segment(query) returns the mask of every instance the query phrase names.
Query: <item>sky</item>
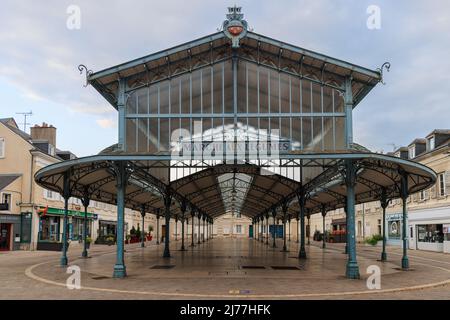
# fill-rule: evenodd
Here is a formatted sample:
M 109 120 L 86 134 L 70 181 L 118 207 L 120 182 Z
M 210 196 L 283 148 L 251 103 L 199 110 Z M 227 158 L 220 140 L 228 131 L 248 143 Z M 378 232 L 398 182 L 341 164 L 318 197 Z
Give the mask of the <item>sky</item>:
M 415 1 L 411 0 L 348 0 L 212 1 L 90 0 L 2 0 L 0 15 L 0 118 L 15 117 L 18 123 L 23 123 L 23 116 L 16 113 L 32 111 L 33 115 L 28 121 L 33 125 L 45 122 L 58 128 L 57 145 L 59 149 L 72 151 L 78 156 L 92 155 L 117 142 L 117 112 L 91 87 L 84 87 L 84 76 L 79 74 L 78 65 L 83 64 L 96 71 L 143 56 L 216 32 L 225 18 L 227 6 L 240 5 L 251 28 L 258 33 L 372 69 L 379 68 L 386 60 L 391 63 L 390 73 L 385 73 L 385 85 L 379 84 L 354 110 L 354 140 L 374 151 L 387 152 L 425 136 L 435 129 L 450 129 L 450 0 Z M 369 29 L 366 22 L 372 15 L 366 11 L 373 4 L 380 9 L 380 29 Z M 80 9 L 80 29 L 67 28 L 67 22 L 73 17 L 72 4 Z

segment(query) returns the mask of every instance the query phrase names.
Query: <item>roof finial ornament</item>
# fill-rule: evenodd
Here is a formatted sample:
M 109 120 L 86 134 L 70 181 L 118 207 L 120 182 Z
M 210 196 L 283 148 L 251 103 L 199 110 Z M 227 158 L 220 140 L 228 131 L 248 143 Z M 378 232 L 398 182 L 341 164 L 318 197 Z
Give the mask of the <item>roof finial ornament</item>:
M 244 14 L 240 13 L 242 8 L 235 5 L 234 7 L 228 7 L 228 13 L 226 16 L 227 20 L 223 21 L 223 31 L 226 36 L 232 40 L 232 48 L 238 48 L 240 40 L 246 35 L 248 27 L 247 21 L 244 18 Z

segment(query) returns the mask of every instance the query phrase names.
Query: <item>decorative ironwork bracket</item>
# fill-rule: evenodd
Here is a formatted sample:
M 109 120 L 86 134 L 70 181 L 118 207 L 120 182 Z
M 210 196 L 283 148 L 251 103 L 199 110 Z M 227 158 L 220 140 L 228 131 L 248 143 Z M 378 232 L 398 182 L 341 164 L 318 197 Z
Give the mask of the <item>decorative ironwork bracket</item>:
M 87 68 L 85 65 L 81 64 L 78 66 L 78 70 L 79 70 L 81 75 L 82 75 L 84 71 L 85 73 L 86 78 L 84 87 L 87 87 L 89 84 L 89 78 L 93 73 L 93 71 Z
M 378 70 L 381 76 L 380 83 L 382 83 L 383 85 L 387 84 L 384 82 L 384 76 L 383 72 L 385 68 L 388 73 L 390 70 L 391 65 L 390 62 L 386 62 L 382 64 L 381 68 L 379 68 L 378 67 L 377 72 Z

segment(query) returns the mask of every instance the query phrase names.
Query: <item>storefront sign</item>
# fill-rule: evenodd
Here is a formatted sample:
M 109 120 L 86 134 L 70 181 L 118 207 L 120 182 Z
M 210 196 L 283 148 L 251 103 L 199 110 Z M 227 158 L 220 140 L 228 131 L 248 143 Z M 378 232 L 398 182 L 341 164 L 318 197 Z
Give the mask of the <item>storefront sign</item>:
M 21 218 L 20 215 L 6 214 L 2 214 L 4 215 L 0 215 L 0 222 L 5 223 L 20 223 Z
M 64 209 L 63 209 L 48 207 L 47 214 L 47 215 L 51 215 L 64 216 Z M 80 211 L 68 210 L 68 216 L 71 217 L 84 218 L 85 213 Z M 88 212 L 86 216 L 90 219 L 94 218 L 94 214 Z M 45 207 L 41 207 L 42 210 Z

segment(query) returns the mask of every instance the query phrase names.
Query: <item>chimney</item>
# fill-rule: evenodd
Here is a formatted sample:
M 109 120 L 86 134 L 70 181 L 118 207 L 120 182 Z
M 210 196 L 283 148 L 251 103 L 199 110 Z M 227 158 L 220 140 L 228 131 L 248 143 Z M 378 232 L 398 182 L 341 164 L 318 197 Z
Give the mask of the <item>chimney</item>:
M 42 126 L 36 125 L 35 126 L 30 128 L 32 140 L 45 140 L 49 142 L 53 147 L 56 147 L 56 129 L 55 127 L 44 122 Z

